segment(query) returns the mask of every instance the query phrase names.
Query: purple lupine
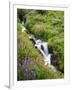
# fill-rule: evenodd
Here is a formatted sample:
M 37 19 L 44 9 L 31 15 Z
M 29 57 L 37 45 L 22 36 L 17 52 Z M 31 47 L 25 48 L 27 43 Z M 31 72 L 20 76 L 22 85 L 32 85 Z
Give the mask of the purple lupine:
M 26 59 L 24 62 L 25 66 L 27 63 Z
M 32 61 L 28 60 L 24 60 L 22 61 L 23 65 L 27 65 L 32 64 Z
M 32 74 L 30 69 L 28 72 L 28 79 L 31 79 L 32 78 Z
M 34 65 L 34 79 L 36 79 L 36 65 Z
M 30 60 L 28 59 L 24 59 L 26 60 L 23 60 L 19 62 L 18 61 L 19 65 L 23 71 L 24 75 L 28 81 L 28 79 L 32 79 L 33 76 L 35 80 L 36 78 L 36 65 L 34 65 L 34 69 L 33 70 L 29 69 L 28 65 L 32 64 L 34 63 Z
M 26 75 L 27 80 L 32 78 L 32 74 L 30 70 L 26 68 L 25 72 L 24 73 L 25 77 Z
M 25 74 L 28 80 L 28 69 L 26 67 Z
M 36 65 L 34 65 L 34 71 L 36 71 Z
M 21 63 L 19 62 L 17 62 L 17 66 L 20 67 L 21 67 Z
M 28 60 L 26 60 L 26 65 L 28 65 Z
M 34 71 L 34 79 L 36 79 L 36 73 Z

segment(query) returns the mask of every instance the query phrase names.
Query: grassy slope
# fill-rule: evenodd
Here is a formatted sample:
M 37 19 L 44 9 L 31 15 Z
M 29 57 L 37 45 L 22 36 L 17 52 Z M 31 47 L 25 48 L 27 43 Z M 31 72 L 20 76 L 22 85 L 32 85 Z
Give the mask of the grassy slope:
M 47 13 L 46 11 L 45 14 L 41 14 L 40 12 L 32 10 L 34 11 L 30 12 L 32 13 L 26 14 L 26 22 L 25 24 L 27 29 L 31 31 L 28 31 L 32 33 L 38 38 L 40 38 L 45 41 L 48 41 L 49 45 L 53 48 L 53 53 L 56 55 L 57 59 L 57 60 L 61 61 L 58 67 L 58 68 L 62 68 L 63 70 L 63 64 L 62 66 L 63 62 L 62 64 L 63 60 L 63 24 L 62 19 L 61 21 L 57 20 L 57 22 L 57 23 L 60 22 L 58 23 L 62 22 L 60 25 L 54 26 L 56 25 L 52 23 L 56 23 L 56 22 L 54 22 L 51 20 L 52 18 L 56 20 L 56 18 L 60 18 L 60 19 L 62 18 L 63 20 L 63 12 L 60 13 L 59 11 L 59 15 L 55 12 L 50 11 L 50 12 Z M 28 60 L 33 63 L 29 64 L 25 64 L 24 66 L 20 65 L 18 65 L 17 74 L 18 72 L 18 80 L 24 80 L 35 79 L 34 76 L 34 66 L 36 66 L 36 79 L 49 79 L 59 78 L 63 78 L 63 74 L 57 71 L 54 72 L 54 69 L 49 68 L 48 66 L 44 66 L 44 63 L 43 58 L 36 48 L 34 47 L 32 43 L 29 39 L 29 35 L 26 33 L 22 33 L 21 31 L 22 27 L 21 29 L 21 25 L 22 24 L 18 23 L 18 36 L 17 40 L 18 44 L 17 49 L 18 47 L 17 51 L 17 55 L 18 63 L 26 60 L 27 62 Z M 52 15 L 58 16 L 54 18 L 55 17 Z M 29 75 L 31 76 L 28 76 Z
M 17 39 L 18 43 L 17 49 L 18 47 L 17 51 L 18 55 L 17 53 L 18 57 L 17 60 L 18 58 L 18 63 L 22 61 L 26 61 L 24 60 L 28 61 L 28 60 L 33 63 L 29 64 L 25 64 L 24 66 L 18 66 L 18 73 L 17 71 L 18 75 L 18 80 L 28 80 L 26 79 L 30 80 L 28 79 L 34 79 L 34 74 L 32 73 L 32 75 L 28 77 L 26 77 L 28 76 L 24 74 L 26 74 L 26 69 L 29 75 L 32 71 L 33 73 L 34 71 L 34 66 L 36 66 L 36 79 L 50 79 L 59 78 L 63 78 L 63 74 L 57 71 L 55 72 L 54 73 L 53 69 L 49 68 L 48 66 L 44 66 L 44 63 L 43 58 L 39 52 L 38 52 L 36 48 L 35 49 L 32 43 L 29 39 L 29 35 L 27 33 L 23 33 L 19 31 L 18 32 L 18 41 Z
M 49 47 L 51 47 L 53 51 L 52 52 L 51 54 L 55 54 L 54 55 L 56 59 L 57 65 L 57 69 L 62 70 L 60 71 L 64 72 L 64 12 L 62 11 L 46 11 L 44 12 L 32 10 L 32 13 L 31 10 L 29 14 L 26 14 L 26 21 L 25 25 L 26 27 L 29 31 L 30 32 L 34 34 L 36 38 L 42 39 L 44 41 L 48 41 Z

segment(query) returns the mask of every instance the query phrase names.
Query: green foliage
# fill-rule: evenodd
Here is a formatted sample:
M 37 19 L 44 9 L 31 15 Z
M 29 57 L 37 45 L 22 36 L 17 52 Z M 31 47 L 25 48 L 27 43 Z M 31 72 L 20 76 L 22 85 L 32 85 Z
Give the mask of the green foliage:
M 56 60 L 58 64 L 57 68 L 63 72 L 64 72 L 64 12 L 62 11 L 44 11 L 46 12 L 43 11 L 45 14 L 41 14 L 42 11 L 40 10 L 38 11 L 39 10 L 35 11 L 38 12 L 38 13 L 34 15 L 32 14 L 29 16 L 28 14 L 26 18 L 28 19 L 27 20 L 25 24 L 29 31 L 30 32 L 35 35 L 35 37 L 43 40 L 44 41 L 48 41 L 49 46 L 52 47 L 53 51 L 53 54 L 56 56 L 57 60 Z
M 64 72 L 64 42 L 63 37 L 60 37 L 56 38 L 58 37 L 54 37 L 48 40 L 49 46 L 51 46 L 53 49 L 53 54 L 55 55 L 57 64 L 58 64 L 57 67 L 57 69 L 63 72 Z
M 43 14 L 42 15 L 47 13 L 47 11 L 45 10 L 36 10 L 39 14 Z
M 54 72 L 53 74 L 53 70 L 51 71 L 52 70 L 48 67 L 45 67 L 44 64 L 43 58 L 39 53 L 37 50 L 38 49 L 35 49 L 32 43 L 29 39 L 28 37 L 29 37 L 27 33 L 23 32 L 25 33 L 19 32 L 18 33 L 18 37 L 17 44 L 18 42 L 17 46 L 18 44 L 17 49 L 17 54 L 18 58 L 17 56 L 18 62 L 19 62 L 23 60 L 29 60 L 33 62 L 34 63 L 30 65 L 26 65 L 24 69 L 24 67 L 22 68 L 23 67 L 19 68 L 19 66 L 17 70 L 19 71 L 17 71 L 18 75 L 18 80 L 29 80 L 30 79 L 30 80 L 34 79 L 34 76 L 31 77 L 31 78 L 27 78 L 24 73 L 27 68 L 28 72 L 29 70 L 32 71 L 33 71 L 34 65 L 36 65 L 36 79 L 48 79 L 59 78 L 63 78 L 63 75 L 59 72 L 60 73 L 55 72 L 57 73 Z
M 28 30 L 28 33 L 32 33 L 35 37 L 44 41 L 47 41 L 49 46 L 54 51 L 50 54 L 53 54 L 56 58 L 57 65 L 57 69 L 63 72 L 64 72 L 64 12 L 62 11 L 52 11 L 48 10 L 50 11 L 33 10 L 26 10 L 18 9 L 17 14 L 18 12 L 18 18 L 17 31 L 18 29 L 17 37 L 18 35 L 17 40 L 17 58 L 18 62 L 22 61 L 23 60 L 28 60 L 32 61 L 33 64 L 31 65 L 26 66 L 26 68 L 22 68 L 18 67 L 17 71 L 18 75 L 18 80 L 21 80 L 34 79 L 33 75 L 31 78 L 27 78 L 24 74 L 25 70 L 27 69 L 31 71 L 33 71 L 34 65 L 36 65 L 36 79 L 50 79 L 63 78 L 63 74 L 61 72 L 55 71 L 54 70 L 56 69 L 52 69 L 48 67 L 44 66 L 44 63 L 42 55 L 40 54 L 38 50 L 34 47 L 33 43 L 29 40 L 29 34 L 28 34 L 25 32 L 21 32 L 22 28 L 21 23 L 20 25 L 21 20 L 21 16 L 25 16 L 26 19 L 25 26 Z
M 18 31 L 18 36 L 17 40 L 18 44 L 17 48 L 19 49 L 17 49 L 18 55 L 18 60 L 29 59 L 33 60 L 37 59 L 38 60 L 42 60 L 42 57 L 39 53 L 36 48 L 35 49 L 32 43 L 29 39 L 29 35 L 28 34 L 24 32 L 25 33 L 19 32 Z
M 22 27 L 21 23 L 17 23 L 17 31 L 21 31 L 20 32 L 22 31 Z

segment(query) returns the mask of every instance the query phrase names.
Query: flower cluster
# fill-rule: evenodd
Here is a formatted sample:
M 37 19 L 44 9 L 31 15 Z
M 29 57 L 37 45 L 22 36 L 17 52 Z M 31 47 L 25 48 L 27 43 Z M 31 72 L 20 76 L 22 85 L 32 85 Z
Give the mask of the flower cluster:
M 22 73 L 23 73 L 23 77 L 24 76 L 26 80 L 36 79 L 36 65 L 30 60 L 21 60 L 23 61 L 19 61 L 17 64 L 18 68 L 20 68 Z

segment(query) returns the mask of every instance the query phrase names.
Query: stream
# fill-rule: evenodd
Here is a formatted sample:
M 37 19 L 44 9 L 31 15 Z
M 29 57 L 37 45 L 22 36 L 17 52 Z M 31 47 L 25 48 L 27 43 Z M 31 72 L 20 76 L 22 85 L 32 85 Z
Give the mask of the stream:
M 39 39 L 37 39 L 33 36 L 35 35 L 30 34 L 29 37 L 29 39 L 33 41 L 34 42 L 34 46 L 38 49 L 43 56 L 45 63 L 46 66 L 48 64 L 51 65 L 51 54 L 49 53 L 48 46 L 48 42 L 45 42 Z M 22 32 L 25 32 L 26 30 L 26 28 L 24 26 L 24 18 L 23 16 L 22 25 Z
M 46 65 L 47 64 L 51 65 L 51 54 L 49 54 L 48 45 L 48 43 L 40 40 L 40 39 L 35 40 L 37 39 L 32 35 L 30 35 L 29 38 L 31 40 L 35 43 L 35 47 L 40 51 L 44 58 L 45 64 Z

